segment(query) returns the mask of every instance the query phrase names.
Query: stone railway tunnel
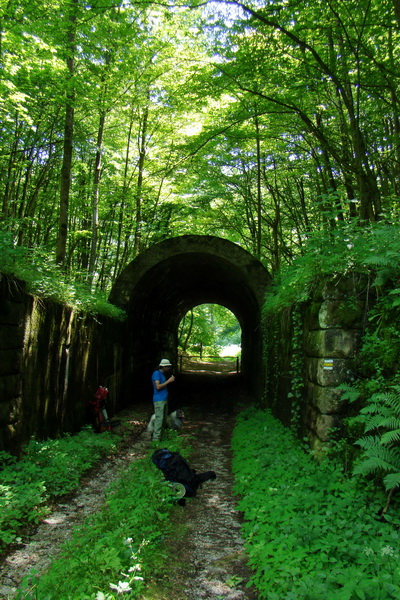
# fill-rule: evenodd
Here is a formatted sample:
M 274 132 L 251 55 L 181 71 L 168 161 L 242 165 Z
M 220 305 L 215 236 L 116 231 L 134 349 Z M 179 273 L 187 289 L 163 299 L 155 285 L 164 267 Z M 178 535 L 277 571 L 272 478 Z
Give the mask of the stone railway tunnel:
M 285 315 L 272 323 L 269 331 L 261 331 L 261 314 L 265 293 L 272 281 L 268 272 L 258 260 L 234 243 L 212 236 L 188 235 L 169 239 L 154 245 L 140 255 L 125 268 L 116 281 L 109 300 L 126 311 L 128 319 L 122 323 L 106 317 L 82 316 L 66 306 L 49 301 L 41 301 L 24 292 L 23 283 L 0 275 L 0 448 L 18 453 L 22 443 L 32 436 L 42 438 L 79 430 L 87 420 L 87 404 L 98 384 L 103 380 L 109 388 L 113 413 L 138 401 L 151 399 L 151 373 L 162 356 L 177 362 L 178 326 L 187 311 L 199 304 L 212 303 L 223 305 L 234 313 L 241 327 L 242 339 L 241 383 L 252 396 L 260 397 L 264 394 L 275 414 L 286 424 L 291 417 L 292 323 Z M 301 307 L 302 320 L 298 376 L 302 381 L 302 422 L 315 446 L 328 439 L 331 428 L 339 425 L 346 412 L 346 406 L 336 386 L 352 378 L 357 366 L 359 342 L 370 301 L 362 278 L 348 277 L 323 280 L 310 300 Z
M 179 323 L 188 310 L 199 304 L 214 303 L 224 305 L 236 315 L 242 330 L 242 380 L 251 384 L 251 392 L 261 393 L 263 384 L 262 343 L 260 315 L 266 289 L 271 278 L 261 263 L 237 245 L 217 237 L 187 235 L 166 240 L 149 248 L 127 266 L 117 280 L 110 296 L 111 302 L 126 310 L 128 317 L 123 323 L 106 316 L 83 315 L 67 306 L 46 299 L 42 301 L 25 292 L 25 283 L 0 274 L 0 449 L 20 453 L 23 443 L 33 436 L 41 439 L 79 430 L 90 418 L 88 403 L 99 383 L 105 383 L 110 390 L 110 408 L 112 414 L 135 402 L 151 398 L 151 373 L 163 355 L 176 363 Z
M 242 355 L 241 370 L 244 381 L 253 393 L 261 393 L 263 385 L 262 334 L 260 324 L 260 315 L 266 289 L 272 278 L 260 262 L 247 252 L 232 242 L 212 236 L 187 235 L 166 240 L 151 247 L 129 264 L 119 276 L 110 295 L 110 301 L 127 312 L 128 318 L 124 328 L 122 390 L 125 402 L 129 402 L 129 390 L 135 389 L 135 394 L 149 391 L 149 375 L 162 356 L 177 362 L 178 327 L 181 320 L 188 311 L 196 305 L 208 303 L 224 305 L 235 315 L 241 327 L 242 335 Z

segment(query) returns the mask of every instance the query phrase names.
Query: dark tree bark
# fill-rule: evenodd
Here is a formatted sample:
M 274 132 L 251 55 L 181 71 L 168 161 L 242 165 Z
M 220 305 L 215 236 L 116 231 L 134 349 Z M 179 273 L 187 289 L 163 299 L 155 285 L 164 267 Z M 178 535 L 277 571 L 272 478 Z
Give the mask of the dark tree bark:
M 71 0 L 71 12 L 69 18 L 67 37 L 68 42 L 67 49 L 68 54 L 66 60 L 68 72 L 66 99 L 63 153 L 63 158 L 61 171 L 60 192 L 59 223 L 59 229 L 56 252 L 56 260 L 57 264 L 64 266 L 65 262 L 68 234 L 68 223 L 69 203 L 73 149 L 75 88 L 73 79 L 75 67 L 76 31 L 78 0 Z

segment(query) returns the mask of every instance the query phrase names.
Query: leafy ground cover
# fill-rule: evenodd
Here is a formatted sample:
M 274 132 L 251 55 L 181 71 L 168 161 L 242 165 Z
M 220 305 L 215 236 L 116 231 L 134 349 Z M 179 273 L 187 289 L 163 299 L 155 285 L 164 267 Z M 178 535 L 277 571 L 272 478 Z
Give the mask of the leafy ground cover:
M 213 376 L 195 375 L 185 377 L 185 426 L 179 436 L 184 444 L 184 453 L 188 458 L 190 446 L 190 464 L 200 472 L 211 468 L 217 470 L 217 479 L 206 483 L 198 492 L 196 498 L 188 499 L 184 507 L 174 504 L 170 508 L 166 532 L 141 549 L 137 563 L 132 559 L 130 566 L 140 565 L 142 570 L 129 573 L 129 569 L 123 569 L 125 574 L 144 578 L 143 583 L 136 579 L 133 586 L 120 572 L 110 576 L 106 586 L 101 589 L 94 573 L 91 594 L 108 596 L 118 591 L 108 587 L 111 583 L 117 587 L 124 598 L 135 598 L 139 585 L 144 586 L 138 597 L 142 600 L 196 600 L 212 598 L 224 598 L 228 600 L 257 600 L 254 590 L 245 587 L 249 576 L 240 530 L 241 516 L 236 509 L 236 499 L 232 494 L 231 451 L 230 444 L 234 418 L 232 410 L 232 397 L 239 395 L 238 377 L 229 377 Z M 0 570 L 0 597 L 16 600 L 17 588 L 21 597 L 44 597 L 44 589 L 33 587 L 60 553 L 60 549 L 71 536 L 76 527 L 103 507 L 105 489 L 108 497 L 110 484 L 121 476 L 126 479 L 127 464 L 147 457 L 153 446 L 144 428 L 150 408 L 145 402 L 142 407 L 132 406 L 122 412 L 120 425 L 114 429 L 121 436 L 125 421 L 130 424 L 139 422 L 140 434 L 127 437 L 122 448 L 93 469 L 81 482 L 79 491 L 56 502 L 53 513 L 36 528 L 32 536 L 26 536 L 6 558 Z M 80 551 L 71 551 L 69 556 L 83 559 L 99 552 L 97 536 Z M 142 502 L 157 504 L 154 508 L 160 510 L 159 495 L 143 496 L 137 497 L 137 505 Z M 57 587 L 52 587 L 46 598 L 57 600 L 62 598 Z M 124 522 L 126 505 L 121 501 L 121 513 L 118 518 Z M 59 578 L 70 577 L 69 571 L 60 569 Z M 119 581 L 137 589 L 121 592 L 126 588 L 119 585 Z M 125 545 L 126 538 L 118 538 L 118 549 Z M 160 526 L 155 518 L 151 523 L 155 530 Z M 110 534 L 107 550 L 113 547 Z M 170 439 L 163 439 L 163 444 L 170 446 Z M 94 564 L 98 565 L 99 560 L 95 555 Z M 207 397 L 207 412 L 203 409 Z M 151 467 L 157 475 L 157 469 L 150 463 Z M 75 600 L 81 599 L 78 591 Z M 75 584 L 72 573 L 71 585 Z M 30 574 L 34 568 L 37 575 Z M 75 588 L 70 587 L 71 596 Z M 164 510 L 165 501 L 160 504 Z
M 266 411 L 253 408 L 244 410 L 238 417 L 232 442 L 234 455 L 233 468 L 236 480 L 235 490 L 239 497 L 238 507 L 244 516 L 243 534 L 252 574 L 230 572 L 230 584 L 239 575 L 257 588 L 259 600 L 319 600 L 323 597 L 344 600 L 385 600 L 399 597 L 400 573 L 398 566 L 398 521 L 395 498 L 384 521 L 379 520 L 378 514 L 385 500 L 384 492 L 348 476 L 330 459 L 319 464 L 295 437 Z M 131 463 L 106 491 L 106 500 L 103 508 L 75 530 L 48 571 L 40 577 L 33 572 L 21 585 L 17 597 L 26 600 L 79 600 L 113 600 L 122 596 L 126 599 L 179 597 L 175 595 L 149 595 L 149 583 L 159 582 L 166 590 L 166 580 L 172 578 L 177 557 L 186 558 L 184 530 L 179 553 L 174 545 L 174 558 L 170 557 L 174 506 L 179 512 L 179 523 L 190 507 L 195 514 L 211 502 L 215 513 L 214 496 L 191 504 L 183 510 L 172 502 L 170 489 L 147 456 Z M 188 454 L 187 445 L 194 441 L 172 434 L 166 441 L 170 447 Z M 212 563 L 219 567 L 222 559 L 216 554 Z M 205 439 L 210 440 L 209 425 L 204 430 Z M 234 532 L 227 529 L 226 534 L 231 538 Z M 206 570 L 209 578 L 211 567 L 208 563 Z M 212 464 L 210 456 L 205 462 Z
M 64 600 L 111 600 L 123 594 L 125 598 L 138 598 L 149 574 L 154 578 L 162 567 L 164 550 L 162 543 L 169 530 L 169 514 L 173 505 L 174 491 L 147 457 L 133 461 L 125 470 L 124 474 L 107 488 L 103 507 L 75 529 L 48 571 L 39 576 L 34 572 L 24 579 L 16 598 L 28 600 L 40 600 L 60 598 Z M 168 440 L 169 448 L 184 452 L 183 441 L 172 431 Z
M 95 434 L 89 426 L 76 435 L 69 435 L 53 440 L 40 441 L 33 440 L 28 444 L 21 461 L 5 452 L 0 452 L 0 550 L 4 550 L 6 546 L 16 540 L 20 529 L 28 524 L 35 524 L 49 512 L 51 500 L 70 492 L 78 486 L 81 476 L 103 456 L 115 450 L 119 439 L 118 436 L 108 434 L 100 436 Z
M 244 513 L 245 523 L 243 528 L 250 565 L 253 571 L 252 583 L 258 588 L 260 599 L 275 600 L 316 600 L 322 598 L 334 598 L 338 600 L 386 600 L 400 597 L 399 540 L 399 520 L 393 509 L 382 521 L 378 516 L 385 499 L 383 492 L 353 477 L 345 477 L 341 468 L 330 459 L 319 464 L 294 436 L 267 412 L 255 409 L 249 409 L 240 414 L 232 440 L 234 454 L 233 467 L 236 480 L 235 492 L 240 496 L 238 507 Z

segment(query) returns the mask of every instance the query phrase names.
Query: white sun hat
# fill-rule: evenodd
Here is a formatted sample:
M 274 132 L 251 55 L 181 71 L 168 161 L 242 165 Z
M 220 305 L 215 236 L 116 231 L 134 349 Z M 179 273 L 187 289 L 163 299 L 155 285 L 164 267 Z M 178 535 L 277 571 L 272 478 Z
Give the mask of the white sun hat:
M 169 360 L 167 359 L 162 359 L 159 366 L 165 367 L 166 366 L 172 366 Z

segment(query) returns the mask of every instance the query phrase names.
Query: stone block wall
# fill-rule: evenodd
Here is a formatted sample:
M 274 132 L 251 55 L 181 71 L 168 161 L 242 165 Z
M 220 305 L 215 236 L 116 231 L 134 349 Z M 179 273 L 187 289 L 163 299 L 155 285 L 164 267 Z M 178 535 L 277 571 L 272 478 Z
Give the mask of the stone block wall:
M 326 280 L 317 291 L 305 310 L 303 328 L 304 333 L 305 385 L 304 395 L 305 407 L 304 419 L 307 432 L 313 447 L 317 447 L 328 440 L 330 430 L 334 427 L 340 427 L 341 421 L 346 415 L 347 406 L 338 387 L 342 383 L 352 381 L 356 371 L 361 337 L 368 307 L 365 280 L 350 276 Z
M 294 348 L 295 330 L 293 323 L 293 307 L 284 310 L 272 317 L 268 315 L 264 326 L 266 341 L 266 376 L 267 384 L 265 398 L 266 403 L 277 417 L 287 426 L 294 426 L 303 435 L 307 435 L 313 448 L 317 449 L 329 439 L 330 429 L 339 427 L 347 412 L 347 405 L 338 386 L 353 379 L 357 367 L 361 336 L 371 300 L 365 280 L 356 276 L 328 278 L 315 290 L 311 300 L 298 307 L 301 333 Z
M 16 445 L 16 439 L 21 433 L 21 407 L 22 401 L 21 358 L 21 353 L 24 343 L 24 333 L 25 297 L 23 284 L 15 280 L 0 276 L 0 450 L 11 449 Z
M 101 382 L 110 389 L 109 414 L 120 408 L 120 401 L 122 349 L 120 343 L 122 325 L 113 320 L 101 317 L 82 316 L 69 308 L 48 300 L 39 300 L 27 294 L 22 283 L 12 278 L 0 276 L 0 449 L 19 454 L 22 444 L 33 436 L 40 439 L 66 432 L 76 432 L 91 419 L 88 408 L 88 402 Z

